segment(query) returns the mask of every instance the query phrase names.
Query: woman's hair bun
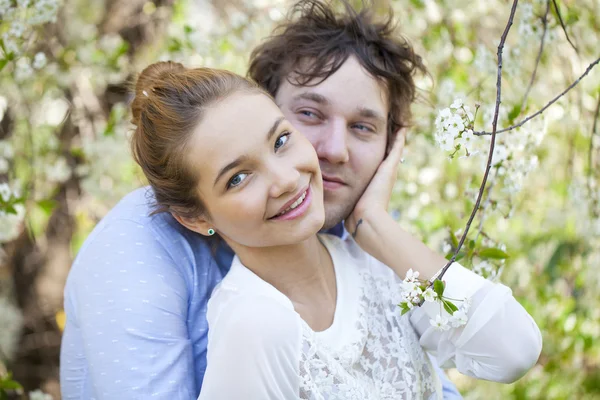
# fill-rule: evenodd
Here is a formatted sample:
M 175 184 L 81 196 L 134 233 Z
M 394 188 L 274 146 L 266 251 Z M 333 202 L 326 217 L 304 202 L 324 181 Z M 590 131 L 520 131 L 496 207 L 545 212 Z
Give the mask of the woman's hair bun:
M 151 94 L 155 86 L 159 84 L 170 74 L 175 74 L 186 71 L 186 69 L 182 64 L 170 61 L 164 61 L 160 62 L 154 63 L 146 67 L 139 75 L 135 87 L 135 97 L 131 106 L 133 119 L 132 122 L 137 126 L 139 126 L 139 120 L 147 100 Z

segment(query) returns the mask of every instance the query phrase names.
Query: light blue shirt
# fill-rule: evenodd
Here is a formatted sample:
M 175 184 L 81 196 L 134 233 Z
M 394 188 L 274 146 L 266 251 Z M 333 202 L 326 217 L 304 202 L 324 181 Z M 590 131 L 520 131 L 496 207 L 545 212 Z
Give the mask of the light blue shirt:
M 206 315 L 208 299 L 214 287 L 228 271 L 234 254 L 224 243 L 220 244 L 184 228 L 168 212 L 150 216 L 153 196 L 149 188 L 141 188 L 129 194 L 99 223 L 84 243 L 70 271 L 65 290 L 65 310 L 67 318 L 61 349 L 60 379 L 63 399 L 151 399 L 185 400 L 198 398 L 206 367 L 207 327 Z M 440 369 L 445 399 L 462 399 L 456 389 Z M 340 225 L 333 230 L 341 234 L 344 228 Z

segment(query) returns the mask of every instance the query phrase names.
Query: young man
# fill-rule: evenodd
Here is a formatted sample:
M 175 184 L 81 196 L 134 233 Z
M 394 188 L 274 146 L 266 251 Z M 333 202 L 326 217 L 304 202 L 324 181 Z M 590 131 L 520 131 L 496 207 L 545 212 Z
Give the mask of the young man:
M 214 250 L 202 236 L 184 228 L 168 213 L 150 216 L 152 193 L 143 187 L 125 197 L 98 225 L 86 241 L 73 265 L 65 291 L 66 324 L 61 355 L 61 385 L 64 399 L 132 399 L 136 398 L 183 399 L 196 398 L 200 390 L 206 364 L 207 335 L 206 308 L 211 291 L 227 272 L 234 254 L 222 242 Z M 272 94 L 285 115 L 311 142 L 317 151 L 323 176 L 327 230 L 344 235 L 342 220 L 346 219 L 352 232 L 356 229 L 358 215 L 365 218 L 365 229 L 369 229 L 368 196 L 378 189 L 377 169 L 385 158 L 387 146 L 410 120 L 410 107 L 416 90 L 411 75 L 424 67 L 409 45 L 398 37 L 389 21 L 380 24 L 366 10 L 357 15 L 347 4 L 345 13 L 338 14 L 328 5 L 313 0 L 297 3 L 295 17 L 252 53 L 249 74 Z M 443 380 L 446 398 L 461 398 L 452 384 Z

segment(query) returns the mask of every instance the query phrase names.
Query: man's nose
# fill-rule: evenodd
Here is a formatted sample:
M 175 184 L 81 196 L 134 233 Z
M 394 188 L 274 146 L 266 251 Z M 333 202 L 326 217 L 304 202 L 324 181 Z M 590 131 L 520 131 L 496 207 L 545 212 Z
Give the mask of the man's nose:
M 325 160 L 332 164 L 340 164 L 348 162 L 349 158 L 347 143 L 347 129 L 345 121 L 341 120 L 334 120 L 321 131 L 319 136 L 316 140 L 316 144 L 315 149 L 320 160 Z
M 270 167 L 270 173 L 272 180 L 270 191 L 270 197 L 277 198 L 287 193 L 295 193 L 298 189 L 300 181 L 300 173 L 297 168 L 282 160 L 284 162 L 273 163 Z

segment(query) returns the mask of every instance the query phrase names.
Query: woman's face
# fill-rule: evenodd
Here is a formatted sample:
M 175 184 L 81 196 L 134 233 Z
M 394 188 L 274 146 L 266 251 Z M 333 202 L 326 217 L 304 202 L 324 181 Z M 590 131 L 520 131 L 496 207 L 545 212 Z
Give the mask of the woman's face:
M 199 176 L 198 193 L 208 211 L 209 217 L 201 217 L 200 222 L 191 228 L 204 235 L 211 226 L 229 243 L 250 247 L 276 246 L 297 243 L 306 239 L 317 232 L 324 224 L 324 211 L 321 174 L 316 154 L 310 142 L 292 127 L 272 100 L 264 94 L 243 92 L 237 92 L 207 109 L 200 124 L 195 128 L 187 153 L 187 161 Z

